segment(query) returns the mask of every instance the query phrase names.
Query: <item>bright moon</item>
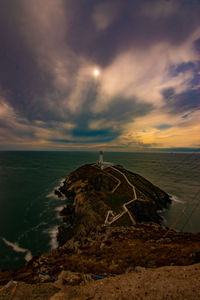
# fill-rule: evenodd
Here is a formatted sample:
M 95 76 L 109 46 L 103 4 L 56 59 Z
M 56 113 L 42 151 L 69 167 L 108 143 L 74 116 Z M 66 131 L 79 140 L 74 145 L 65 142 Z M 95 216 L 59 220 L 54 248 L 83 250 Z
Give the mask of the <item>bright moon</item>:
M 95 69 L 93 72 L 94 76 L 97 77 L 101 74 L 100 73 L 98 69 Z

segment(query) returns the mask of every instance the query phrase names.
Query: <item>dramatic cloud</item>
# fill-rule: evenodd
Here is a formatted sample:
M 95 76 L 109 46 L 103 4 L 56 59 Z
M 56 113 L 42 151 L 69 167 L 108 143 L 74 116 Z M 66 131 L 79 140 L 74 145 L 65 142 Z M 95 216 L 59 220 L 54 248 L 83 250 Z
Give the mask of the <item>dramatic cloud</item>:
M 7 0 L 0 3 L 0 133 L 1 149 L 96 149 L 139 150 L 152 148 L 189 147 L 198 148 L 200 143 L 199 137 L 200 89 L 200 2 L 195 0 L 101 0 L 28 0 Z M 94 75 L 95 68 L 100 73 Z

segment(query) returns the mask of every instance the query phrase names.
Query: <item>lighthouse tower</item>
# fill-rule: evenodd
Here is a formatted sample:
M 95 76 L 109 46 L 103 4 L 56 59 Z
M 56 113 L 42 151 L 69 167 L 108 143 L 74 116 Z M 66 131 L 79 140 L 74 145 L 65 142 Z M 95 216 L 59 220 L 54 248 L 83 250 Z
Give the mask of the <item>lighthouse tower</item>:
M 109 167 L 112 167 L 114 164 L 110 162 L 107 162 L 103 161 L 103 151 L 100 151 L 99 154 L 99 160 L 93 165 L 98 165 L 96 166 L 100 167 L 101 170 L 105 169 Z
M 103 151 L 100 151 L 99 156 L 99 164 L 101 169 L 103 169 Z

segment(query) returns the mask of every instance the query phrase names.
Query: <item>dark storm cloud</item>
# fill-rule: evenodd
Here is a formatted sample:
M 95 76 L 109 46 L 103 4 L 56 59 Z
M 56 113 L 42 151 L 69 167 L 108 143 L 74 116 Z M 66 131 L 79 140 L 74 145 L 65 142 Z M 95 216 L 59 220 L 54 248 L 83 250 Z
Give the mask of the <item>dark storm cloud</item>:
M 182 112 L 183 113 L 187 111 L 192 111 L 200 109 L 200 89 L 194 90 L 189 90 L 183 93 L 177 94 L 175 92 L 172 87 L 171 89 L 170 89 L 163 91 L 163 94 L 166 100 L 166 108 L 170 109 L 171 112 L 175 114 Z M 182 117 L 185 118 L 189 115 L 187 114 Z
M 1 0 L 0 5 L 0 99 L 9 105 L 5 111 L 13 111 L 13 115 L 6 121 L 6 112 L 1 118 L 0 127 L 5 130 L 5 135 L 17 136 L 33 138 L 35 133 L 41 131 L 45 136 L 45 129 L 53 132 L 57 129 L 60 135 L 71 135 L 71 139 L 68 137 L 55 139 L 48 136 L 48 140 L 66 143 L 85 139 L 86 143 L 108 142 L 117 138 L 122 132 L 122 126 L 135 118 L 146 115 L 153 109 L 153 105 L 144 101 L 139 102 L 137 96 L 128 98 L 124 95 L 112 96 L 109 104 L 103 111 L 95 112 L 92 109 L 99 96 L 99 87 L 85 75 L 85 84 L 80 84 L 78 77 L 80 69 L 86 65 L 96 65 L 106 69 L 124 51 L 146 50 L 148 56 L 148 49 L 158 43 L 167 43 L 169 47 L 181 45 L 200 25 L 200 1 L 168 0 L 108 0 L 63 0 L 51 1 Z M 184 111 L 199 108 L 199 91 L 192 89 L 181 94 L 176 94 L 174 87 L 163 90 L 163 96 L 167 103 L 166 107 L 171 109 L 174 114 L 176 110 Z M 191 82 L 191 88 L 199 83 L 199 75 L 197 65 L 193 62 L 187 62 L 172 67 L 171 77 L 189 71 L 193 72 L 194 76 Z M 90 122 L 101 119 L 105 120 L 105 128 L 95 129 L 90 129 Z M 195 39 L 194 48 L 199 53 L 200 39 Z M 39 120 L 45 123 L 36 126 L 34 122 Z M 63 126 L 64 122 L 69 123 L 67 127 Z M 113 129 L 112 121 L 117 124 Z M 141 68 L 145 68 L 141 60 Z M 76 88 L 78 93 L 73 94 Z
M 93 113 L 92 115 L 89 109 L 93 100 L 91 93 L 89 98 L 88 96 L 86 101 L 84 107 L 81 112 L 81 115 L 75 115 L 74 117 L 70 116 L 70 120 L 75 124 L 76 124 L 75 128 L 71 132 L 72 136 L 76 138 L 76 137 L 80 138 L 81 137 L 89 138 L 91 142 L 95 142 L 99 141 L 101 136 L 102 142 L 109 141 L 113 140 L 121 134 L 121 125 L 125 124 L 134 118 L 139 116 L 143 116 L 150 112 L 153 108 L 151 104 L 141 103 L 137 103 L 135 99 L 129 100 L 122 98 L 114 99 L 105 111 L 98 113 Z M 104 125 L 105 129 L 90 129 L 89 125 L 91 121 L 100 120 L 102 119 L 106 120 Z M 117 122 L 117 126 L 118 128 L 114 130 L 110 124 L 113 121 Z
M 167 88 L 162 91 L 162 94 L 167 103 L 169 103 L 170 99 L 171 99 L 175 96 L 175 92 L 174 88 L 170 87 L 168 88 Z
M 123 97 L 115 99 L 111 102 L 111 103 L 107 111 L 99 114 L 100 117 L 106 117 L 106 119 L 113 120 L 117 120 L 121 122 L 127 122 L 131 119 L 136 117 L 145 115 L 153 109 L 153 107 L 151 104 L 143 103 L 137 103 L 136 99 L 125 99 Z
M 1 45 L 0 50 L 0 87 L 4 90 L 7 95 L 7 101 L 18 111 L 28 118 L 32 119 L 37 116 L 40 104 L 37 100 L 38 96 L 42 97 L 51 87 L 51 81 L 48 74 L 44 74 L 44 72 L 39 66 L 33 49 L 30 48 L 26 42 L 23 33 L 26 27 L 27 18 L 23 9 L 23 1 L 8 1 L 1 1 L 0 18 L 0 41 Z
M 186 62 L 188 63 L 183 63 L 177 66 L 175 66 L 174 71 L 174 76 L 175 76 L 180 73 L 190 70 L 191 70 L 195 71 L 196 67 L 194 63 L 192 62 Z
M 177 44 L 183 41 L 200 24 L 199 15 L 199 2 L 192 1 L 193 5 L 186 1 L 156 1 L 138 0 L 134 1 L 130 0 L 111 0 L 109 8 L 106 5 L 108 1 L 80 0 L 77 5 L 77 1 L 63 1 L 63 9 L 66 9 L 65 15 L 70 21 L 65 43 L 78 55 L 84 55 L 99 64 L 104 65 L 110 63 L 119 52 L 130 47 L 145 47 L 161 40 L 167 40 L 173 44 Z M 29 17 L 24 9 L 24 1 L 21 0 L 15 1 L 8 0 L 1 2 L 0 17 L 0 39 L 1 43 L 0 54 L 0 84 L 2 88 L 8 92 L 8 100 L 17 110 L 21 112 L 27 117 L 31 119 L 44 118 L 48 119 L 47 112 L 51 119 L 59 117 L 53 112 L 46 110 L 46 102 L 43 106 L 44 97 L 51 94 L 53 101 L 57 102 L 62 95 L 59 91 L 54 90 L 52 75 L 39 65 L 33 43 L 31 48 L 24 36 L 24 32 L 29 21 Z M 94 17 L 95 8 L 97 13 L 100 5 L 112 13 L 113 7 L 117 8 L 116 17 L 113 22 L 104 30 L 99 30 L 95 25 Z M 148 7 L 153 11 L 155 7 L 161 4 L 164 6 L 170 3 L 179 5 L 177 9 L 169 15 L 163 16 L 161 11 L 159 17 L 159 10 L 157 18 L 151 15 L 145 14 Z M 29 35 L 33 34 L 30 30 Z M 67 12 L 70 7 L 70 13 Z
M 78 54 L 83 54 L 97 62 L 103 66 L 110 63 L 118 53 L 131 47 L 142 48 L 147 47 L 161 41 L 165 41 L 175 45 L 182 43 L 200 24 L 199 14 L 200 12 L 200 3 L 193 1 L 181 1 L 161 0 L 157 1 L 141 0 L 121 0 L 109 1 L 113 5 L 107 6 L 108 1 L 94 1 L 83 0 L 79 1 L 79 5 L 77 10 L 76 2 L 70 3 L 74 14 L 71 15 L 70 24 L 70 34 L 68 37 L 68 41 L 73 50 Z M 112 10 L 117 8 L 117 15 L 113 22 L 104 30 L 100 30 L 95 26 L 94 17 L 95 8 L 103 8 L 105 5 L 105 13 L 109 11 L 112 17 Z M 165 14 L 165 9 L 172 10 Z
M 158 126 L 157 125 L 157 129 L 161 130 L 165 130 L 171 128 L 172 126 L 173 125 L 166 124 L 162 124 Z
M 200 62 L 194 64 L 193 62 L 188 62 L 186 63 L 182 63 L 176 66 L 172 66 L 171 73 L 171 75 L 175 77 L 176 76 L 185 72 L 190 71 L 194 74 L 190 82 L 190 88 L 189 88 L 184 92 L 180 93 L 176 93 L 175 89 L 171 87 L 167 88 L 162 91 L 163 98 L 165 99 L 166 104 L 166 108 L 169 108 L 171 112 L 175 114 L 178 112 L 192 111 L 190 113 L 183 116 L 182 119 L 187 118 L 191 113 L 192 112 L 199 109 L 200 107 L 200 90 L 199 86 L 200 82 L 200 76 L 199 72 Z
M 185 72 L 191 71 L 193 74 L 193 76 L 190 83 L 191 85 L 191 87 L 196 87 L 194 86 L 199 85 L 200 81 L 200 75 L 199 71 L 200 65 L 200 61 L 196 62 L 190 62 L 184 63 L 186 62 L 176 65 L 172 65 L 170 68 L 170 75 L 173 77 L 175 77 L 179 75 L 179 74 L 183 74 Z M 170 88 L 167 89 L 170 90 Z M 166 91 L 167 93 L 167 90 Z M 165 91 L 164 92 L 165 94 Z
M 76 135 L 75 136 L 79 138 L 75 140 L 73 139 L 67 140 L 69 139 L 51 139 L 50 141 L 58 143 L 74 144 L 78 144 L 85 143 L 83 144 L 101 143 L 110 142 L 118 136 L 118 133 L 116 132 L 107 130 L 103 131 L 99 131 L 91 130 L 93 131 L 80 132 Z M 81 140 L 80 137 L 81 137 L 85 138 Z M 92 139 L 91 137 L 92 135 Z
M 194 44 L 195 47 L 198 52 L 200 53 L 200 38 L 196 40 Z

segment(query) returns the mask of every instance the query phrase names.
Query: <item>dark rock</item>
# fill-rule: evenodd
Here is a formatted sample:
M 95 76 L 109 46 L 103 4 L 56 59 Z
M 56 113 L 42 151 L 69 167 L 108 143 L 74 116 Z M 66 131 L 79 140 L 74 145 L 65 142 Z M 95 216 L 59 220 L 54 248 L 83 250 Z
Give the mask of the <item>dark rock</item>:
M 56 194 L 59 198 L 63 197 L 63 196 L 60 191 L 56 190 L 54 190 L 55 196 Z
M 64 216 L 63 219 L 63 223 L 72 224 L 73 222 L 73 216 L 71 215 L 66 215 L 68 216 Z
M 90 232 L 95 230 L 95 228 L 104 224 L 108 210 L 112 210 L 115 216 L 116 215 L 123 211 L 123 204 L 133 199 L 134 195 L 132 188 L 128 181 L 135 187 L 138 199 L 130 204 L 128 208 L 137 222 L 154 222 L 160 224 L 162 219 L 158 214 L 157 210 L 167 206 L 171 201 L 169 196 L 163 191 L 141 176 L 125 169 L 117 165 L 118 172 L 116 169 L 110 168 L 103 170 L 88 164 L 81 167 L 71 173 L 59 189 L 67 198 L 73 200 L 73 206 L 66 205 L 60 213 L 60 215 L 64 217 L 63 221 L 71 224 L 71 227 L 59 227 L 57 238 L 60 246 L 73 236 L 77 239 L 87 236 Z M 128 226 L 132 225 L 128 214 L 124 214 L 124 217 L 118 219 L 117 224 L 113 223 L 113 226 Z M 115 192 L 114 188 L 119 184 L 119 180 L 121 183 Z M 120 173 L 121 171 L 125 176 Z
M 195 262 L 198 263 L 200 262 L 200 249 L 196 251 L 195 256 Z
M 76 195 L 74 191 L 75 190 L 66 190 L 64 193 L 67 198 L 72 201 L 74 201 L 75 195 Z
M 68 189 L 66 182 L 67 181 L 64 181 L 62 186 L 59 187 L 60 192 L 65 195 L 66 191 L 67 193 L 67 187 Z
M 97 191 L 111 191 L 114 187 L 116 185 L 115 181 L 112 177 L 108 176 L 105 174 L 98 174 L 95 176 L 90 178 L 89 183 L 92 187 L 92 189 L 96 190 Z
M 59 213 L 60 216 L 68 216 L 73 214 L 74 212 L 74 206 L 70 205 L 68 205 L 64 207 Z
M 59 245 L 60 246 L 64 245 L 68 240 L 72 238 L 73 234 L 73 232 L 72 227 L 68 227 L 60 226 L 58 227 L 57 240 L 58 241 Z
M 162 220 L 162 219 L 157 213 L 157 208 L 155 204 L 150 202 L 147 202 L 136 200 L 128 206 L 128 207 L 134 216 L 137 222 L 155 222 L 159 224 Z
M 74 201 L 75 193 L 73 189 L 71 190 L 69 189 L 70 185 L 65 181 L 64 181 L 62 186 L 59 187 L 59 190 L 61 194 L 65 195 L 68 200 Z

